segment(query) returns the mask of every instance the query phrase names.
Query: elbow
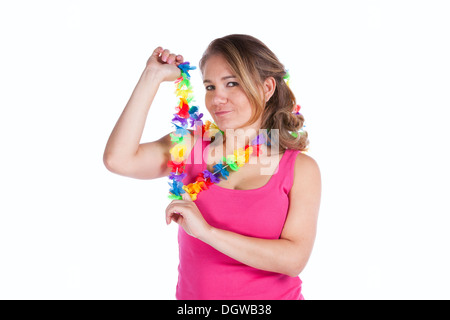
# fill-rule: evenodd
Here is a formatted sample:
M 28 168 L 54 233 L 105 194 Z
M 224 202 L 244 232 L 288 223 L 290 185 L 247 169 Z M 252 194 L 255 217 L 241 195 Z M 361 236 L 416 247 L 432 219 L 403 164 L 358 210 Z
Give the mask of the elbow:
M 105 153 L 104 152 L 103 159 L 103 163 L 108 170 L 111 171 L 112 171 L 112 162 L 110 157 Z
M 116 161 L 112 156 L 106 153 L 103 156 L 103 163 L 107 170 L 111 172 L 115 173 L 118 171 L 114 168 L 117 168 Z
M 309 259 L 311 250 L 311 248 L 300 245 L 294 243 L 291 249 L 293 250 L 286 251 L 281 260 L 279 264 L 283 270 L 281 273 L 285 274 L 291 277 L 298 277 L 305 267 Z
M 285 270 L 287 271 L 283 273 L 287 275 L 290 277 L 298 277 L 302 271 L 303 270 L 303 266 L 294 266 L 290 268 L 288 269 L 290 270 Z
M 291 277 L 298 277 L 303 270 L 306 264 L 306 261 L 303 260 L 305 259 L 299 258 L 295 259 L 293 259 L 288 263 L 285 264 L 285 268 L 282 273 Z

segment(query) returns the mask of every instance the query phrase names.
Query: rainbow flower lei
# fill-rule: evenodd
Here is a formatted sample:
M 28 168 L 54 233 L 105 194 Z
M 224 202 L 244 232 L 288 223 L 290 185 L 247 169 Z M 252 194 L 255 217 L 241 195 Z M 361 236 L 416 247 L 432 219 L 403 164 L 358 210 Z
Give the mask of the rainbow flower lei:
M 243 148 L 236 149 L 233 154 L 222 158 L 222 161 L 214 166 L 215 172 L 210 172 L 208 169 L 202 172 L 196 177 L 196 181 L 185 186 L 182 181 L 186 176 L 184 172 L 186 161 L 187 146 L 183 136 L 188 134 L 188 127 L 198 130 L 201 125 L 202 138 L 205 135 L 211 137 L 219 133 L 223 134 L 216 124 L 208 120 L 203 124 L 202 118 L 203 114 L 199 112 L 199 108 L 191 105 L 194 98 L 189 71 L 197 68 L 191 67 L 189 62 L 184 62 L 178 66 L 181 71 L 181 76 L 174 82 L 176 87 L 175 93 L 179 100 L 179 104 L 176 109 L 172 123 L 176 128 L 175 133 L 170 134 L 172 143 L 176 144 L 169 150 L 173 160 L 168 162 L 168 166 L 172 168 L 169 178 L 172 182 L 169 182 L 170 188 L 168 198 L 172 200 L 178 199 L 182 199 L 182 194 L 187 193 L 194 202 L 201 191 L 207 190 L 210 185 L 220 182 L 220 178 L 226 180 L 229 175 L 229 170 L 238 171 L 240 167 L 249 162 L 250 155 L 254 155 L 259 156 L 262 152 L 261 147 L 266 141 L 264 135 L 259 135 L 248 145 Z M 288 85 L 290 77 L 288 71 L 284 78 Z M 298 104 L 293 112 L 299 114 L 300 107 Z M 291 133 L 295 138 L 297 133 Z

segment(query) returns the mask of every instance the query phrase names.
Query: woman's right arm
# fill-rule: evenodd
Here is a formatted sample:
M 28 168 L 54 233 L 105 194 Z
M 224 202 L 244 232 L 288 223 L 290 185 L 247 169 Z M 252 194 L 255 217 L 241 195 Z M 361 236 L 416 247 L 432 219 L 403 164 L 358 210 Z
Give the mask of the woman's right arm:
M 157 47 L 148 60 L 145 68 L 129 100 L 117 122 L 109 138 L 104 151 L 103 162 L 108 170 L 121 175 L 139 179 L 153 179 L 169 175 L 170 171 L 166 163 L 171 159 L 169 151 L 171 144 L 170 133 L 156 141 L 140 144 L 140 142 L 149 110 L 161 83 L 165 81 L 175 81 L 181 74 L 178 65 L 183 62 L 183 56 L 170 54 L 169 50 Z

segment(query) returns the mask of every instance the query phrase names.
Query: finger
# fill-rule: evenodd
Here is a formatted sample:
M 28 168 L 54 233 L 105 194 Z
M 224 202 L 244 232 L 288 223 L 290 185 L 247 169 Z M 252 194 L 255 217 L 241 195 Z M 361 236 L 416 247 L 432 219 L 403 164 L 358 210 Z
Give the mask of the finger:
M 186 192 L 182 194 L 182 196 L 183 200 L 192 202 L 192 199 L 188 193 Z
M 158 57 L 161 53 L 163 50 L 164 49 L 160 46 L 158 47 L 153 51 L 152 56 Z
M 171 218 L 174 222 L 178 224 L 182 224 L 182 222 L 184 218 L 181 214 L 173 214 Z
M 168 225 L 170 224 L 172 220 L 176 222 L 178 220 L 177 216 L 179 216 L 179 214 L 175 212 L 171 212 L 167 214 L 166 215 L 166 224 Z
M 176 64 L 177 66 L 181 64 L 182 62 L 183 64 L 184 59 L 182 55 L 178 55 L 176 58 Z
M 181 224 L 184 218 L 182 214 L 178 212 L 174 212 L 169 215 L 168 219 L 166 219 L 166 224 L 168 225 L 173 221 L 178 224 Z
M 170 224 L 171 219 L 172 221 L 172 216 L 175 214 L 182 214 L 183 210 L 178 204 L 175 204 L 171 203 L 166 209 L 165 213 L 166 219 L 166 224 Z
M 192 200 L 186 201 L 188 200 L 172 200 L 168 206 L 166 207 L 165 214 L 168 215 L 171 213 L 175 212 L 176 213 L 184 212 L 190 205 L 188 202 L 192 202 Z M 188 196 L 189 197 L 185 199 L 187 199 L 190 197 Z
M 174 212 L 173 207 L 172 209 L 170 204 L 166 209 L 165 214 L 166 223 L 167 225 L 170 224 L 172 217 L 172 216 Z
M 181 215 L 178 213 L 171 213 L 166 216 L 166 224 L 169 225 L 173 219 L 176 223 Z
M 167 49 L 166 49 L 162 52 L 161 59 L 163 62 L 167 62 L 167 60 L 170 54 L 170 51 Z
M 174 63 L 176 59 L 176 55 L 174 54 L 170 54 L 167 60 L 168 65 L 169 64 L 173 64 Z
M 186 201 L 185 200 L 181 200 L 175 199 L 176 200 L 172 200 L 170 204 L 169 205 L 169 206 L 174 205 L 181 205 L 185 204 Z

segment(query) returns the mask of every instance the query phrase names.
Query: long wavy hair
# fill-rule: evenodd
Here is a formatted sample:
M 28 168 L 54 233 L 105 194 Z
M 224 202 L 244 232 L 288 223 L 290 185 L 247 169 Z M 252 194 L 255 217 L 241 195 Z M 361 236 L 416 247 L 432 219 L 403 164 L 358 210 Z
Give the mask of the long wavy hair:
M 253 107 L 252 117 L 246 125 L 254 124 L 262 115 L 261 129 L 267 129 L 269 134 L 274 129 L 278 129 L 278 137 L 280 149 L 306 150 L 309 144 L 307 131 L 303 131 L 295 136 L 290 132 L 297 132 L 303 127 L 304 119 L 303 115 L 293 113 L 294 108 L 297 104 L 295 96 L 284 79 L 287 71 L 284 66 L 270 49 L 264 43 L 252 36 L 241 34 L 232 34 L 212 41 L 207 48 L 202 57 L 199 64 L 202 74 L 204 70 L 205 64 L 209 57 L 219 54 L 223 56 L 242 85 L 246 95 Z M 265 79 L 272 77 L 276 80 L 276 88 L 271 98 L 266 102 L 261 93 Z

